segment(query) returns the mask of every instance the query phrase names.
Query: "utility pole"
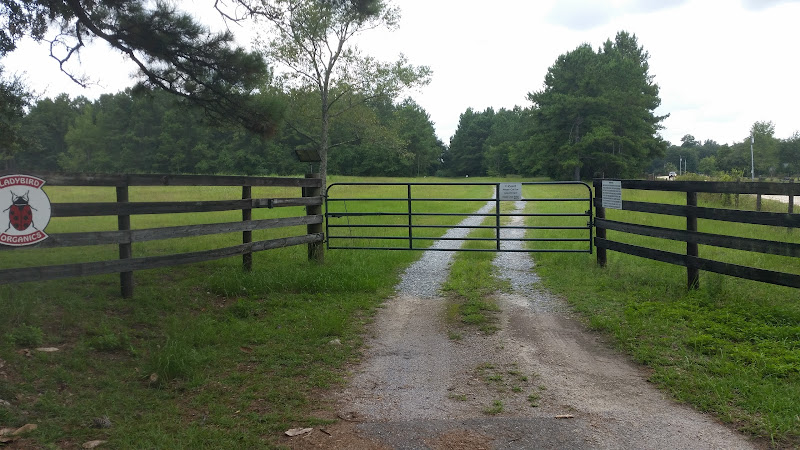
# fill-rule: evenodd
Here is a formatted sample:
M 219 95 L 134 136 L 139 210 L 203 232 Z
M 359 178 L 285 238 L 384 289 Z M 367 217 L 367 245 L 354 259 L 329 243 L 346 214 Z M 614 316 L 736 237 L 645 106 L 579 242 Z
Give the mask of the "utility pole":
M 683 161 L 682 156 L 679 156 L 679 173 L 677 174 L 681 175 L 682 173 Z
M 750 147 L 751 153 L 751 180 L 754 180 L 754 160 L 753 151 L 754 137 L 751 133 L 751 149 Z

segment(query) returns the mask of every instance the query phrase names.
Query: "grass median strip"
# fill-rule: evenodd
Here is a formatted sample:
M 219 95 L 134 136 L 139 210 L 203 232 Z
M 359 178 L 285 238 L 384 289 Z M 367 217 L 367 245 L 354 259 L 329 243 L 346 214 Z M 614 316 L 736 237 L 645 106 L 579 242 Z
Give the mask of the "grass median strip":
M 447 311 L 449 321 L 476 327 L 482 332 L 491 334 L 497 330 L 495 314 L 500 308 L 492 301 L 492 295 L 498 291 L 510 289 L 509 281 L 499 279 L 496 275 L 496 270 L 493 264 L 495 252 L 462 252 L 456 254 L 452 263 L 448 280 L 444 284 L 442 289 L 448 295 L 449 303 Z M 493 240 L 487 241 L 466 241 L 462 248 L 475 249 L 495 249 L 495 244 Z M 470 232 L 468 237 L 494 239 L 494 230 L 488 229 L 477 229 Z M 456 340 L 460 339 L 461 334 L 457 331 L 450 330 L 450 338 Z M 496 219 L 489 217 L 483 221 L 483 225 L 493 225 Z

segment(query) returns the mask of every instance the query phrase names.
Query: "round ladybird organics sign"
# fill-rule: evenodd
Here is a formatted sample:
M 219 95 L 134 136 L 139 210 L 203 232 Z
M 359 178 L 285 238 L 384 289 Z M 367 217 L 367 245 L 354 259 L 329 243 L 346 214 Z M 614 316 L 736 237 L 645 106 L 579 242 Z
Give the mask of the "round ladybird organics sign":
M 51 213 L 51 205 L 48 197 L 42 188 L 46 181 L 36 177 L 25 175 L 8 175 L 0 177 L 0 238 L 0 245 L 19 246 L 31 245 L 42 241 L 48 237 L 44 230 L 50 221 Z

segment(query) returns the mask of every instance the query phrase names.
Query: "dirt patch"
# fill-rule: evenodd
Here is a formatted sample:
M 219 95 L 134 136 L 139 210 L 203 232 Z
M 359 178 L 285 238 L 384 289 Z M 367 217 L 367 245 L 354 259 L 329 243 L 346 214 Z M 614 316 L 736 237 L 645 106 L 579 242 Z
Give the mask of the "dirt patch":
M 491 450 L 491 439 L 488 437 L 470 430 L 458 429 L 454 429 L 444 433 L 428 442 L 429 446 L 434 450 L 457 450 L 462 449 Z

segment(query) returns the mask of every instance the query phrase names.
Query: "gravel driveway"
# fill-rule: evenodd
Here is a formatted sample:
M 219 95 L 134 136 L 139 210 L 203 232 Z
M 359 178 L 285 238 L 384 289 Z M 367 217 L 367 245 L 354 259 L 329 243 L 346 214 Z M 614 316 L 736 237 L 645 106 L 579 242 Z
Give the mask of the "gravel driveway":
M 285 442 L 293 448 L 386 449 L 622 449 L 722 449 L 755 448 L 755 444 L 710 417 L 672 401 L 647 381 L 647 371 L 613 350 L 599 335 L 589 331 L 571 314 L 569 306 L 540 287 L 531 256 L 526 253 L 499 253 L 495 260 L 501 274 L 510 279 L 514 292 L 497 294 L 495 300 L 502 310 L 497 321 L 501 330 L 489 336 L 472 331 L 456 341 L 448 336 L 452 325 L 445 322 L 446 302 L 438 292 L 448 273 L 452 252 L 428 252 L 406 271 L 395 297 L 387 301 L 376 317 L 360 365 L 354 367 L 349 384 L 334 396 L 336 423 Z M 452 229 L 450 237 L 463 237 L 468 230 Z M 507 238 L 523 231 L 506 230 Z M 460 244 L 456 241 L 448 241 L 445 248 Z M 520 245 L 512 241 L 504 245 Z

